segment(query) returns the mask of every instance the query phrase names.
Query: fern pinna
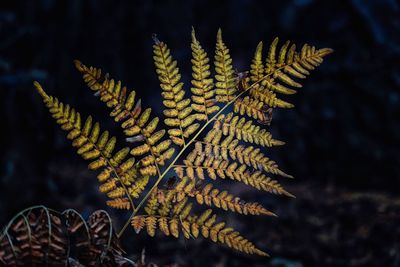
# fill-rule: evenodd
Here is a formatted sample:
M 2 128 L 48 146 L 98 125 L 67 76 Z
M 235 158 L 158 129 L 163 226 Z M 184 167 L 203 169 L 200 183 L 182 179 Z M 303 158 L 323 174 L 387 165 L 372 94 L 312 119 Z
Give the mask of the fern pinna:
M 213 65 L 197 38 L 193 29 L 191 36 L 192 61 L 192 77 L 190 91 L 185 91 L 178 66 L 166 44 L 154 37 L 154 61 L 160 84 L 164 107 L 164 124 L 160 123 L 160 119 L 152 114 L 151 108 L 144 108 L 133 90 L 129 90 L 119 82 L 104 75 L 100 69 L 86 66 L 77 60 L 74 65 L 81 73 L 85 82 L 111 110 L 110 116 L 120 124 L 126 136 L 126 140 L 131 146 L 116 150 L 116 138 L 110 136 L 109 132 L 101 130 L 99 123 L 94 121 L 90 116 L 84 120 L 74 108 L 47 94 L 36 81 L 35 86 L 54 118 L 68 134 L 67 138 L 72 140 L 72 144 L 83 158 L 90 161 L 89 169 L 98 171 L 99 190 L 108 196 L 107 205 L 113 208 L 130 210 L 131 216 L 119 233 L 119 237 L 130 223 L 138 233 L 144 228 L 150 236 L 154 236 L 158 228 L 166 235 L 177 237 L 181 234 L 186 238 L 196 238 L 200 235 L 240 251 L 251 254 L 268 255 L 216 217 L 213 210 L 218 209 L 249 215 L 276 215 L 257 202 L 246 202 L 228 191 L 216 189 L 218 179 L 231 179 L 262 191 L 293 197 L 277 180 L 271 179 L 271 175 L 291 177 L 280 169 L 276 163 L 265 155 L 265 148 L 285 144 L 273 137 L 264 127 L 270 123 L 272 108 L 290 108 L 294 106 L 279 98 L 276 94 L 291 95 L 302 85 L 298 81 L 309 75 L 332 50 L 327 48 L 318 49 L 305 43 L 299 52 L 288 40 L 278 50 L 278 37 L 270 45 L 267 57 L 263 60 L 263 42 L 258 43 L 249 71 L 244 73 L 235 73 L 229 50 L 223 41 L 221 30 L 218 31 Z M 168 176 L 172 176 L 171 171 L 175 172 L 179 179 L 169 178 L 165 185 L 159 184 Z

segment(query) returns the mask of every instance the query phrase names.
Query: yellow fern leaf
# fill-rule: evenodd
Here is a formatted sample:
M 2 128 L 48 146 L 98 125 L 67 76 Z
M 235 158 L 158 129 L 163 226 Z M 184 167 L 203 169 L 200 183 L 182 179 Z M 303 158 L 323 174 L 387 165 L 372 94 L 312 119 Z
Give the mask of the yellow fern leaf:
M 145 208 L 145 212 L 149 215 L 156 215 L 157 210 L 159 206 L 159 203 L 157 195 L 158 194 L 157 190 L 154 190 L 149 198 L 148 198 L 146 207 Z
M 199 217 L 193 216 L 189 216 L 185 218 L 179 218 L 157 217 L 150 215 L 139 215 L 132 218 L 131 223 L 137 233 L 141 231 L 145 226 L 147 231 L 150 236 L 154 236 L 157 228 L 157 220 L 161 231 L 165 234 L 169 235 L 170 232 L 175 238 L 179 237 L 179 232 L 183 232 L 184 236 L 188 238 L 192 236 L 197 238 L 200 232 L 203 237 L 208 238 L 215 242 L 218 242 L 236 250 L 250 254 L 254 254 L 262 256 L 268 256 L 268 254 L 255 247 L 255 245 L 240 235 L 240 233 L 229 227 L 225 227 L 225 222 L 216 222 L 216 216 L 212 214 L 212 210 L 210 209 L 202 213 Z
M 212 156 L 217 161 L 219 157 L 224 160 L 229 160 L 229 158 L 240 163 L 240 164 L 244 164 L 255 169 L 286 177 L 293 178 L 289 175 L 280 170 L 275 162 L 271 160 L 262 153 L 260 152 L 260 148 L 256 148 L 252 146 L 247 146 L 240 144 L 238 140 L 233 136 L 228 136 L 222 140 L 222 133 L 214 130 L 211 130 L 205 138 L 203 142 L 197 142 L 196 151 L 197 155 L 202 155 L 204 152 L 208 157 Z
M 264 75 L 264 69 L 262 56 L 263 42 L 259 42 L 259 43 L 256 48 L 253 60 L 251 65 L 250 72 L 251 75 L 250 78 L 252 82 L 256 82 L 261 80 Z
M 175 202 L 178 202 L 174 207 L 174 215 L 180 215 L 186 204 L 187 200 L 186 196 L 193 198 L 201 205 L 213 206 L 228 211 L 228 210 L 242 214 L 277 216 L 275 214 L 267 210 L 260 204 L 256 202 L 246 202 L 235 196 L 227 191 L 220 191 L 211 184 L 207 184 L 201 188 L 196 188 L 194 185 L 194 180 L 190 179 L 187 177 L 182 177 L 181 181 L 173 189 L 167 190 L 159 190 L 157 196 L 160 202 L 165 201 L 165 195 L 173 192 Z M 186 216 L 190 209 L 185 212 Z
M 130 202 L 128 198 L 114 198 L 116 199 L 109 200 L 105 203 L 109 206 L 113 208 L 119 209 L 123 209 L 128 210 L 131 208 Z
M 263 103 L 263 102 L 256 99 L 251 98 L 247 96 L 242 99 L 243 98 L 238 98 L 234 103 L 234 111 L 235 113 L 239 113 L 241 115 L 247 115 L 247 116 L 256 120 L 260 123 L 263 124 L 269 124 L 268 106 Z
M 114 79 L 110 79 L 101 75 L 101 70 L 96 68 L 86 66 L 77 60 L 75 60 L 75 66 L 82 74 L 85 81 L 91 89 L 97 92 L 100 96 L 100 100 L 106 103 L 108 107 L 113 109 L 109 116 L 114 117 L 115 121 L 120 122 L 125 134 L 128 136 L 127 141 L 133 143 L 144 143 L 131 150 L 131 154 L 135 156 L 148 156 L 147 159 L 151 158 L 151 163 L 152 167 L 145 166 L 140 172 L 153 175 L 157 174 L 158 165 L 165 165 L 165 156 L 162 156 L 162 152 L 168 149 L 169 145 L 164 142 L 162 149 L 155 149 L 164 136 L 165 130 L 155 131 L 158 125 L 159 120 L 158 116 L 151 119 L 151 111 L 150 107 L 142 111 L 141 100 L 135 101 L 136 91 L 131 91 L 128 95 L 127 88 L 122 86 L 120 81 L 116 82 Z
M 295 106 L 292 104 L 287 102 L 280 99 L 276 97 L 276 94 L 262 86 L 257 85 L 255 86 L 250 91 L 250 96 L 262 102 L 270 107 L 274 108 L 278 107 L 279 108 L 292 108 Z M 268 80 L 265 81 L 268 82 Z
M 199 177 L 196 170 L 202 169 L 210 179 L 214 180 L 218 178 L 225 179 L 227 178 L 241 182 L 254 188 L 275 194 L 281 195 L 282 194 L 291 197 L 295 197 L 288 192 L 275 180 L 273 180 L 260 171 L 249 170 L 247 166 L 243 164 L 239 164 L 236 162 L 231 162 L 228 160 L 215 159 L 214 157 L 204 157 L 199 155 L 192 161 L 186 160 L 184 161 L 185 165 L 175 165 L 174 169 L 178 176 L 178 177 L 182 178 L 186 176 L 194 180 L 197 178 L 204 179 L 204 177 Z M 192 153 L 196 155 L 196 152 Z
M 207 54 L 201 46 L 199 41 L 196 38 L 194 29 L 192 29 L 192 41 L 191 45 L 192 51 L 192 74 L 193 78 L 191 82 L 192 84 L 191 92 L 193 93 L 192 98 L 193 103 L 192 108 L 197 112 L 205 115 L 200 117 L 202 119 L 208 120 L 211 114 L 217 112 L 220 108 L 216 105 L 214 100 L 215 92 L 213 89 L 213 80 L 210 76 L 210 70 L 209 59 Z
M 157 228 L 156 224 L 157 222 L 157 218 L 153 216 L 148 216 L 145 221 L 146 222 L 146 226 L 147 232 L 151 237 L 155 236 L 155 232 Z
M 179 72 L 176 61 L 174 61 L 166 44 L 160 41 L 154 36 L 155 44 L 153 45 L 154 51 L 153 49 L 154 54 L 153 58 L 162 91 L 162 97 L 164 98 L 163 105 L 167 108 L 164 112 L 164 115 L 168 117 L 164 120 L 165 124 L 171 128 L 168 132 L 173 142 L 178 145 L 181 146 L 185 144 L 185 128 L 189 126 L 197 119 L 201 119 L 201 114 L 192 114 L 192 109 L 189 98 L 185 98 L 185 93 Z
M 145 188 L 149 181 L 149 176 L 143 176 L 138 179 L 137 180 L 133 185 L 128 188 L 129 194 L 134 198 L 139 198 L 141 194 Z
M 228 102 L 232 99 L 237 89 L 237 83 L 234 74 L 234 70 L 232 64 L 232 60 L 228 49 L 222 39 L 222 32 L 219 28 L 217 35 L 216 47 L 215 54 L 215 62 L 214 60 L 216 76 L 215 77 L 216 82 L 215 86 L 216 100 L 220 102 Z
M 269 77 L 263 81 L 263 84 L 270 90 L 285 94 L 292 94 L 296 92 L 294 89 L 287 87 L 302 87 L 300 83 L 296 82 L 293 78 L 303 79 L 311 73 L 309 72 L 322 63 L 323 57 L 331 53 L 332 49 L 325 48 L 319 50 L 314 47 L 307 44 L 304 45 L 299 53 L 294 50 L 296 50 L 296 46 L 287 41 L 280 49 L 278 54 L 277 50 L 279 39 L 275 38 L 273 42 L 271 43 L 266 61 L 265 72 Z
M 70 105 L 65 105 L 56 98 L 47 95 L 39 83 L 35 81 L 34 85 L 54 118 L 63 130 L 69 131 L 68 138 L 72 140 L 73 146 L 77 148 L 77 151 L 84 159 L 93 161 L 89 165 L 89 169 L 94 169 L 105 168 L 99 176 L 99 180 L 102 184 L 99 189 L 102 192 L 106 193 L 118 188 L 119 192 L 108 193 L 108 196 L 114 199 L 109 202 L 111 207 L 129 209 L 133 207 L 133 202 L 129 195 L 125 184 L 121 177 L 126 174 L 128 170 L 122 171 L 117 168 L 120 163 L 127 157 L 127 149 L 121 150 L 113 155 L 112 153 L 114 149 L 116 141 L 115 137 L 109 138 L 108 132 L 102 133 L 100 138 L 98 138 L 100 134 L 100 127 L 98 123 L 92 124 L 92 117 L 88 117 L 82 127 L 80 114 L 73 109 L 68 106 Z M 119 197 L 126 196 L 123 201 Z
M 238 116 L 234 116 L 233 113 L 229 113 L 226 115 L 220 115 L 214 123 L 213 128 L 217 130 L 222 131 L 223 135 L 228 136 L 235 136 L 238 140 L 242 140 L 246 142 L 253 143 L 259 145 L 268 147 L 275 146 L 284 145 L 284 142 L 272 138 L 271 133 L 260 127 L 255 125 L 251 120 L 247 120 Z

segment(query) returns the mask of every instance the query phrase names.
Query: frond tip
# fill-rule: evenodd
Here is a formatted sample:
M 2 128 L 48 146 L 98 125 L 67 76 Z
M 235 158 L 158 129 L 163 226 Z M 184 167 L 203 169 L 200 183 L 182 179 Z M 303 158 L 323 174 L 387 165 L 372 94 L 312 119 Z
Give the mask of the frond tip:
M 49 97 L 42 87 L 39 82 L 35 81 L 34 80 L 33 84 L 37 91 L 44 100 L 45 102 Z
M 215 68 L 215 72 L 216 88 L 215 92 L 217 101 L 225 103 L 233 99 L 235 94 L 237 90 L 237 80 L 235 79 L 233 66 L 232 65 L 232 59 L 230 55 L 229 50 L 223 41 L 222 36 L 222 31 L 223 30 L 219 29 L 217 35 L 216 47 L 215 52 L 215 62 L 214 60 Z
M 216 102 L 214 98 L 215 92 L 213 89 L 213 79 L 209 77 L 211 76 L 209 60 L 210 60 L 207 54 L 200 44 L 196 37 L 194 29 L 192 31 L 192 41 L 191 45 L 192 51 L 192 77 L 193 75 L 191 92 L 193 93 L 192 98 L 193 103 L 192 106 L 195 111 L 203 115 L 198 117 L 202 119 L 208 120 L 211 114 L 216 112 L 220 110 L 220 107 L 216 105 Z

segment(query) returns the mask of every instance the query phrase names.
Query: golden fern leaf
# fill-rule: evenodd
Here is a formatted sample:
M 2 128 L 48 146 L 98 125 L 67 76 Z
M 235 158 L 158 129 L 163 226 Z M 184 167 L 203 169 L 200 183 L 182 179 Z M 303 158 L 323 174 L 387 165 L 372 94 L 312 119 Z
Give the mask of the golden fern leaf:
M 263 102 L 266 105 L 273 108 L 279 107 L 277 108 L 292 108 L 295 106 L 292 104 L 287 102 L 280 99 L 276 97 L 276 94 L 269 90 L 264 87 L 265 86 L 256 85 L 249 92 L 251 97 L 258 100 Z
M 147 204 L 144 210 L 149 215 L 156 215 L 160 202 L 157 200 L 159 200 L 157 196 L 157 190 L 154 190 L 151 194 L 147 201 Z
M 128 168 L 118 168 L 127 162 L 132 162 L 131 158 L 126 160 L 130 149 L 125 148 L 113 153 L 117 139 L 114 137 L 109 138 L 109 135 L 107 131 L 101 133 L 99 123 L 93 123 L 91 117 L 87 118 L 83 126 L 81 124 L 81 118 L 80 113 L 76 111 L 68 105 L 65 105 L 56 98 L 47 95 L 39 83 L 35 82 L 34 84 L 53 117 L 60 124 L 62 129 L 69 132 L 67 138 L 72 140 L 72 145 L 77 148 L 77 153 L 82 156 L 85 160 L 91 160 L 88 169 L 95 170 L 103 169 L 98 178 L 101 183 L 99 190 L 104 193 L 108 193 L 108 197 L 112 199 L 106 203 L 111 207 L 127 209 L 133 208 L 133 202 L 128 191 L 129 185 L 128 180 L 134 181 L 136 176 L 125 177 L 129 173 L 135 173 L 136 166 L 132 165 Z
M 136 183 L 128 189 L 130 195 L 134 198 L 138 198 L 142 195 L 141 194 L 145 188 L 149 181 L 149 176 L 147 175 L 148 176 L 143 176 L 139 178 L 138 179 Z
M 113 208 L 120 209 L 124 209 L 129 210 L 131 206 L 129 200 L 126 198 L 115 198 L 110 200 L 109 200 L 105 203 L 109 206 Z
M 193 87 L 191 88 L 193 105 L 192 103 L 192 109 L 201 114 L 203 114 L 206 116 L 199 117 L 208 120 L 210 115 L 220 110 L 219 106 L 215 105 L 215 100 L 213 99 L 215 95 L 215 91 L 213 89 L 213 80 L 210 76 L 210 70 L 209 59 L 207 54 L 201 46 L 199 41 L 196 38 L 194 29 L 192 29 L 192 41 L 191 45 L 192 51 L 192 74 L 193 78 L 191 82 Z
M 176 237 L 179 237 L 179 232 L 182 232 L 185 238 L 189 239 L 190 237 L 197 238 L 200 234 L 205 238 L 209 238 L 214 242 L 218 242 L 236 250 L 250 254 L 254 254 L 262 256 L 267 256 L 268 254 L 255 247 L 255 245 L 240 235 L 240 233 L 229 227 L 225 227 L 225 222 L 217 222 L 217 216 L 212 214 L 212 210 L 208 209 L 199 216 L 195 216 L 191 215 L 186 211 L 187 214 L 182 214 L 178 218 L 149 215 L 139 215 L 133 217 L 131 223 L 137 233 L 141 231 L 145 226 L 147 231 L 150 236 L 154 236 L 157 229 L 157 222 L 159 223 L 159 227 L 162 232 L 167 235 L 171 234 Z
M 155 36 L 154 39 L 155 43 L 153 47 L 154 56 L 153 57 L 162 91 L 162 96 L 164 99 L 163 104 L 167 109 L 164 110 L 164 114 L 167 118 L 164 120 L 165 124 L 171 128 L 168 132 L 172 141 L 179 146 L 185 145 L 185 138 L 188 138 L 192 134 L 200 127 L 200 123 L 195 123 L 195 119 L 200 120 L 204 117 L 199 114 L 192 114 L 192 110 L 190 98 L 185 98 L 185 92 L 183 89 L 183 82 L 180 81 L 181 77 L 176 61 L 174 61 L 166 44 L 160 41 Z
M 253 60 L 251 65 L 250 72 L 251 76 L 250 77 L 251 82 L 255 82 L 259 81 L 263 78 L 264 74 L 264 69 L 262 55 L 263 42 L 259 42 L 259 44 L 257 45 Z
M 258 84 L 249 91 L 252 101 L 256 101 L 263 102 L 267 107 L 291 108 L 295 106 L 276 97 L 276 95 L 273 91 L 284 94 L 293 94 L 297 92 L 292 87 L 299 88 L 303 86 L 300 83 L 295 81 L 295 78 L 300 79 L 304 79 L 314 69 L 322 63 L 323 57 L 333 52 L 333 49 L 325 48 L 317 50 L 315 47 L 305 44 L 302 48 L 300 52 L 296 52 L 296 46 L 287 41 L 280 49 L 278 54 L 277 49 L 279 39 L 275 38 L 271 44 L 269 49 L 265 67 L 262 66 L 262 42 L 258 44 L 251 66 L 251 72 L 250 80 L 255 83 L 260 77 L 265 76 L 262 80 L 261 85 Z M 237 108 L 237 112 L 241 110 L 241 115 L 246 114 L 253 117 L 254 112 L 250 112 L 243 107 L 241 109 Z M 238 99 L 236 105 L 241 105 L 244 100 Z
M 215 65 L 215 80 L 217 81 L 215 85 L 216 100 L 220 102 L 228 102 L 234 98 L 234 95 L 237 90 L 237 81 L 234 74 L 234 70 L 232 64 L 232 60 L 228 49 L 222 39 L 222 32 L 219 28 L 217 35 L 216 47 L 215 54 L 215 59 L 214 63 Z
M 288 40 L 280 49 L 278 54 L 277 50 L 279 39 L 275 38 L 270 46 L 266 60 L 265 73 L 269 76 L 261 82 L 267 89 L 284 94 L 293 94 L 297 91 L 289 87 L 299 88 L 303 86 L 294 80 L 294 78 L 303 79 L 313 70 L 323 62 L 323 57 L 333 52 L 333 50 L 328 48 L 318 49 L 307 44 L 304 44 L 300 52 L 296 52 L 296 45 L 292 44 L 291 46 Z M 255 56 L 253 60 L 252 70 L 254 73 L 258 70 L 257 75 L 252 75 L 252 81 L 254 81 L 262 71 L 262 68 L 258 66 L 262 57 L 262 46 L 259 45 L 256 50 Z
M 238 98 L 234 103 L 234 112 L 239 114 L 242 115 L 247 115 L 247 116 L 256 120 L 260 123 L 263 124 L 268 124 L 269 119 L 268 109 L 268 105 L 257 99 L 249 98 L 251 97 L 247 96 L 243 98 Z
M 101 101 L 105 102 L 108 107 L 113 109 L 109 116 L 114 117 L 115 121 L 121 123 L 124 133 L 128 136 L 127 141 L 133 143 L 141 143 L 143 144 L 134 148 L 129 152 L 134 156 L 141 156 L 139 171 L 143 175 L 154 175 L 159 174 L 159 166 L 163 166 L 167 160 L 171 158 L 175 151 L 171 146 L 171 140 L 162 140 L 166 130 L 156 131 L 159 120 L 158 116 L 151 119 L 151 109 L 149 108 L 142 110 L 141 100 L 135 101 L 136 92 L 133 89 L 128 95 L 127 88 L 122 86 L 120 81 L 116 82 L 112 79 L 101 76 L 101 70 L 93 67 L 87 67 L 79 61 L 75 59 L 75 66 L 82 74 L 84 80 L 92 90 L 96 92 L 99 96 Z
M 254 188 L 275 194 L 281 195 L 282 194 L 291 197 L 295 197 L 288 192 L 275 180 L 273 180 L 260 171 L 251 170 L 244 164 L 239 164 L 236 162 L 232 162 L 229 160 L 217 159 L 213 156 L 207 157 L 197 154 L 197 152 L 191 152 L 188 156 L 183 165 L 175 165 L 175 171 L 180 178 L 187 176 L 193 180 L 199 179 L 204 180 L 206 176 L 215 181 L 218 177 L 222 179 L 229 178 L 236 181 L 241 182 Z
M 256 148 L 252 146 L 247 146 L 240 144 L 238 139 L 233 136 L 228 136 L 222 140 L 222 133 L 213 128 L 208 133 L 202 142 L 196 142 L 196 152 L 200 155 L 204 153 L 209 157 L 211 156 L 218 160 L 219 158 L 225 160 L 231 159 L 237 161 L 241 164 L 244 164 L 257 170 L 263 171 L 291 178 L 293 178 L 279 169 L 277 164 L 260 152 L 260 148 Z
M 221 131 L 223 135 L 228 136 L 235 136 L 238 140 L 242 140 L 246 142 L 268 147 L 284 145 L 284 142 L 272 138 L 272 134 L 260 127 L 255 125 L 251 120 L 246 120 L 245 118 L 233 115 L 233 113 L 229 113 L 226 115 L 220 115 L 216 120 L 213 126 L 214 129 Z
M 178 210 L 182 208 L 187 199 L 186 196 L 193 198 L 201 205 L 213 206 L 228 211 L 228 210 L 242 214 L 277 216 L 275 214 L 267 210 L 260 204 L 256 202 L 246 202 L 235 196 L 227 191 L 220 191 L 211 184 L 207 184 L 201 188 L 198 188 L 195 184 L 195 180 L 191 179 L 187 177 L 183 177 L 174 189 L 166 190 L 158 190 L 157 193 L 158 202 L 162 203 L 165 199 L 169 200 L 166 196 L 172 193 L 174 202 L 179 202 L 181 206 Z

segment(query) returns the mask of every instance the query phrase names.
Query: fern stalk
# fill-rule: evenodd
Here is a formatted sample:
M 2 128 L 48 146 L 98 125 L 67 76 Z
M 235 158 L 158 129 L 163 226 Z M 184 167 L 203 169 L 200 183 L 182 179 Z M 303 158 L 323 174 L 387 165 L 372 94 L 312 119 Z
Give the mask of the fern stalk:
M 146 201 L 149 198 L 153 191 L 159 184 L 168 172 L 174 165 L 179 158 L 192 143 L 196 141 L 196 139 L 207 127 L 212 121 L 216 120 L 221 113 L 230 105 L 233 103 L 240 97 L 247 92 L 260 83 L 265 79 L 271 75 L 271 73 L 265 75 L 258 81 L 254 83 L 234 97 L 233 99 L 226 104 L 210 119 L 204 124 L 192 138 L 190 141 L 185 144 L 177 155 L 168 166 L 147 193 L 142 199 L 140 203 L 136 207 L 130 217 L 125 223 L 121 230 L 120 230 L 116 236 L 121 237 L 129 225 L 131 220 L 135 216 Z
M 146 201 L 149 198 L 153 191 L 159 184 L 168 172 L 174 165 L 180 157 L 192 143 L 196 141 L 196 139 L 206 128 L 211 122 L 217 119 L 220 114 L 229 106 L 233 103 L 240 97 L 259 84 L 275 72 L 270 72 L 263 76 L 262 78 L 255 82 L 237 95 L 230 101 L 226 104 L 210 119 L 206 122 L 192 138 L 189 142 L 184 145 L 181 150 L 168 166 L 162 174 L 158 178 L 154 185 L 150 189 L 147 194 L 143 197 L 141 201 L 136 207 L 131 215 L 124 225 L 116 236 L 121 237 L 129 225 L 131 220 L 135 216 Z M 284 65 L 277 68 L 278 71 L 283 69 L 288 65 L 284 64 Z

